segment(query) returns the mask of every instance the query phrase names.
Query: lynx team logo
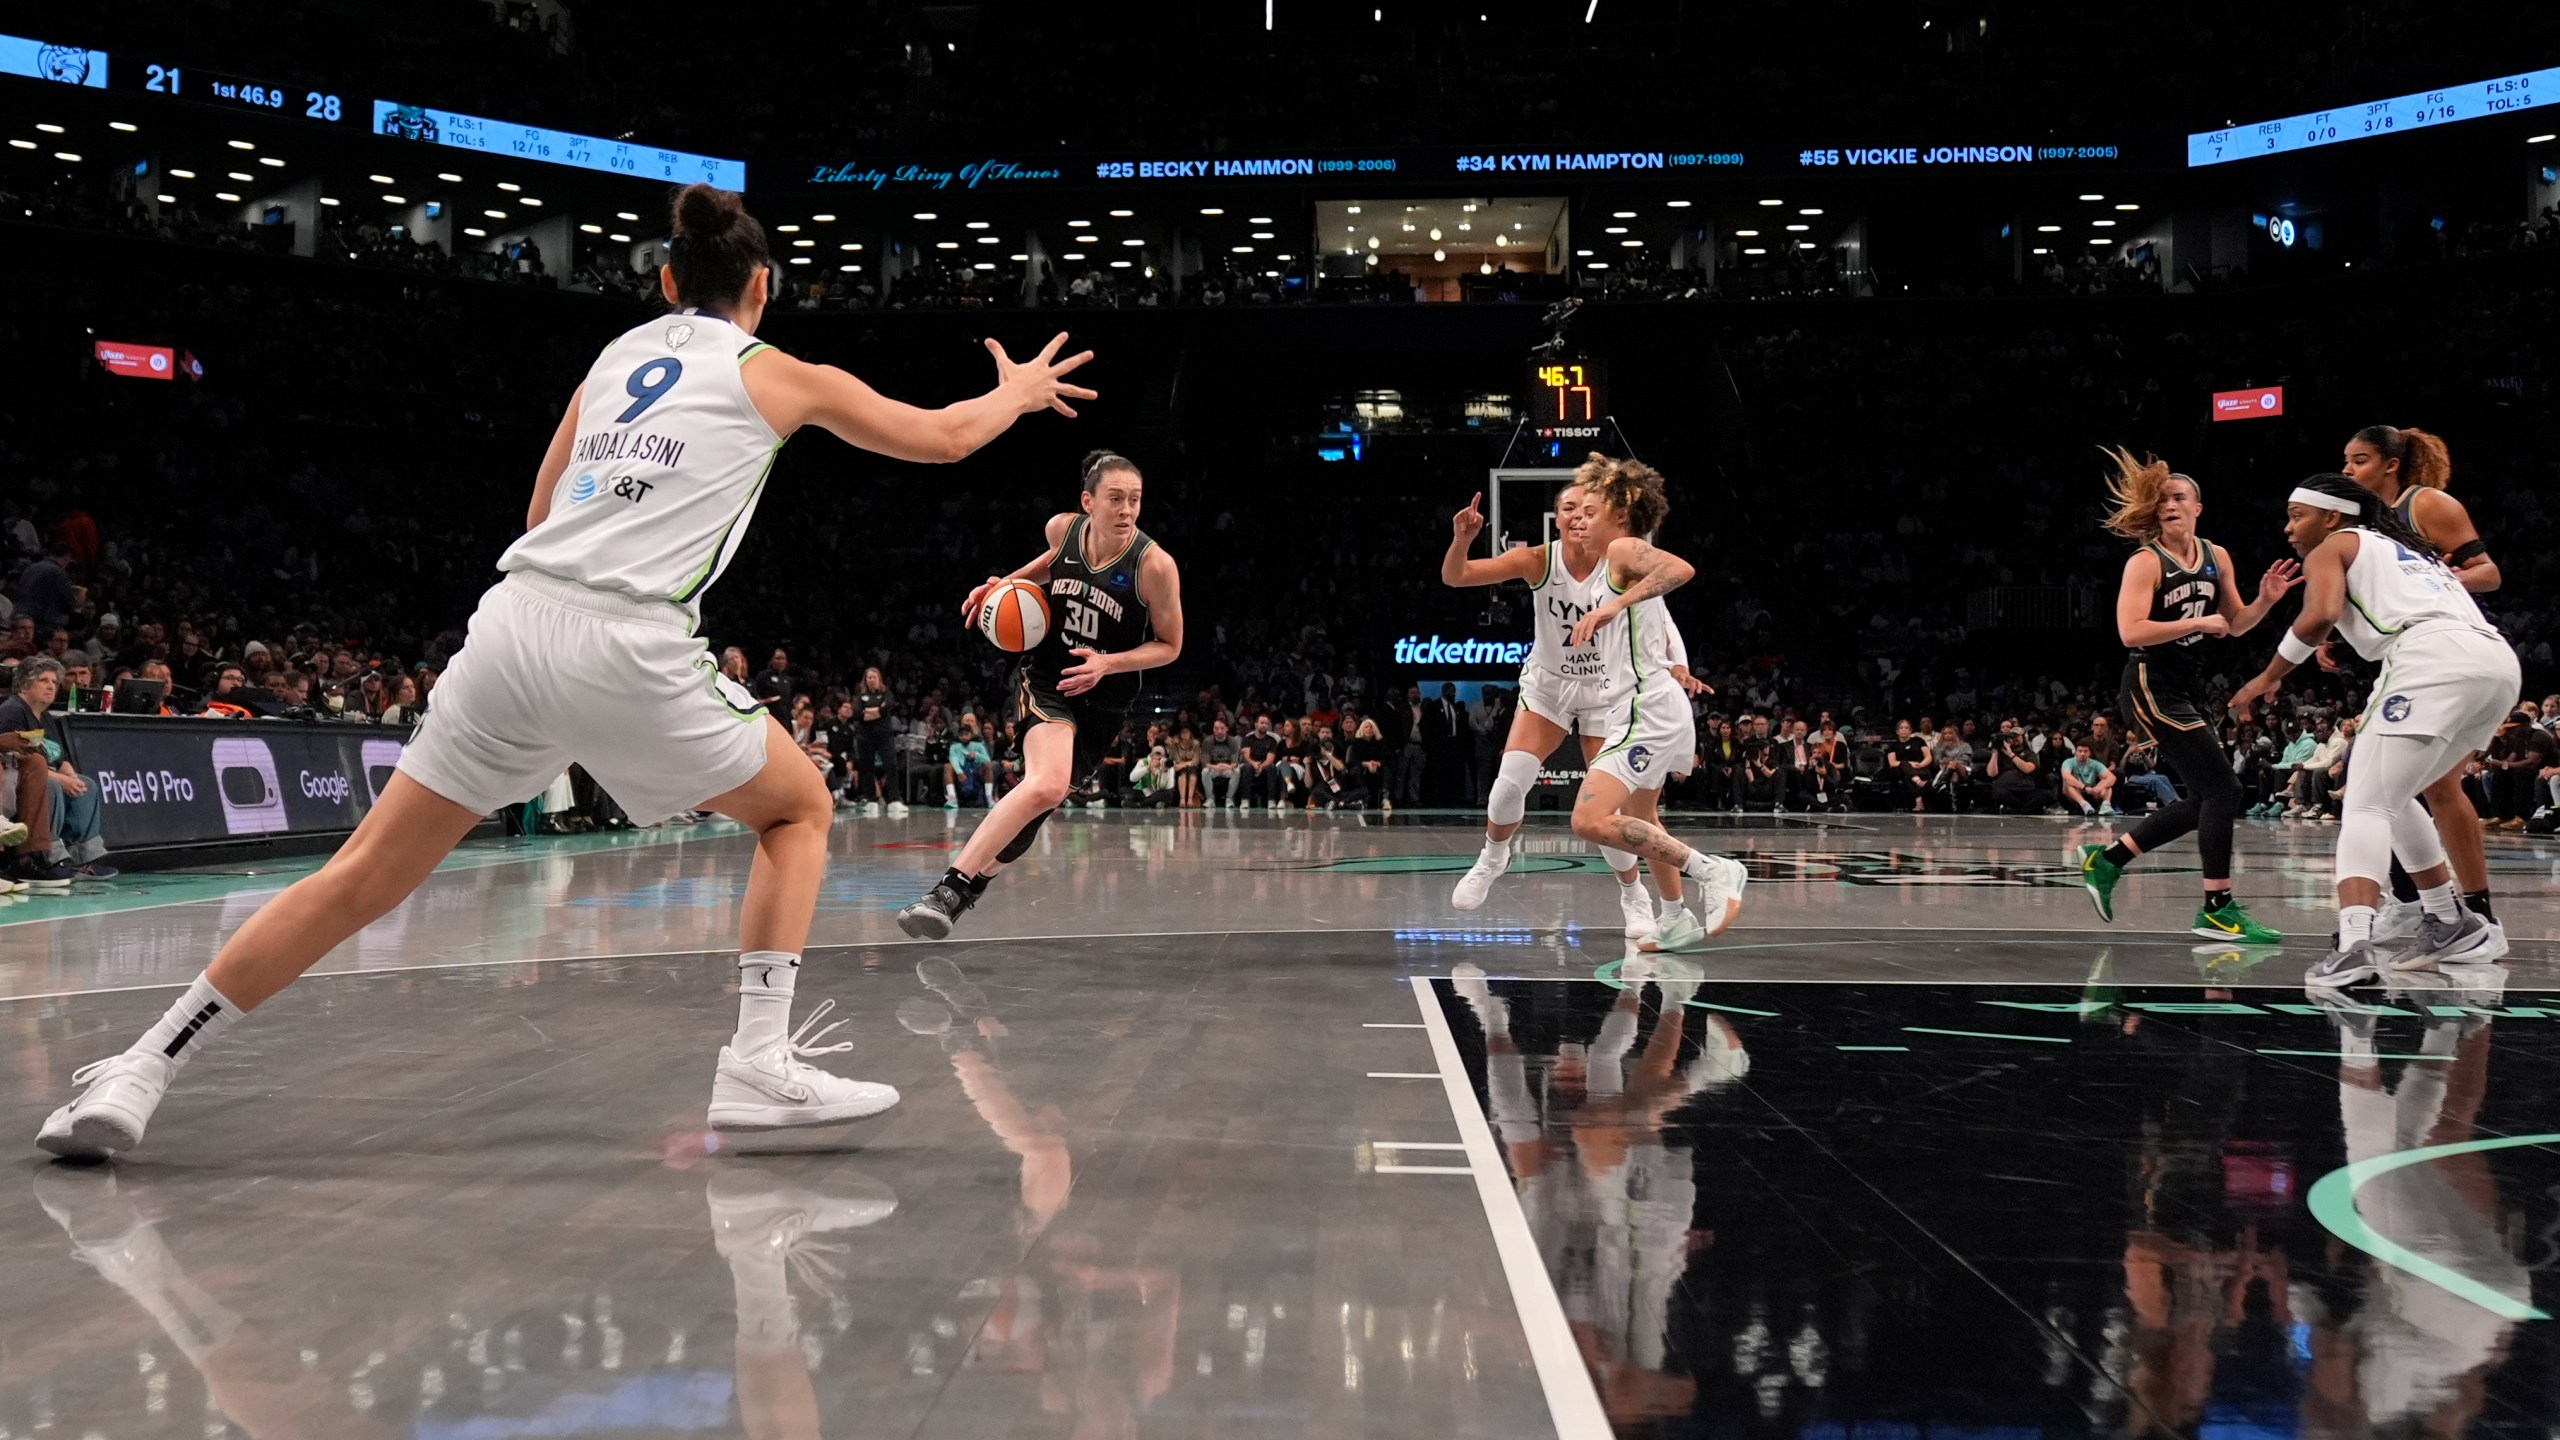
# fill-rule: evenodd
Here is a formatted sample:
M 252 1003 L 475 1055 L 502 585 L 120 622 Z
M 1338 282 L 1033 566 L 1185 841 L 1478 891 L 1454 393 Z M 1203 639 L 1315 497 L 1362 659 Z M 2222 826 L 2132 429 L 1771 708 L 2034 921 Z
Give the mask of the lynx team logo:
M 2406 720 L 2412 709 L 2411 703 L 2405 695 L 2392 695 L 2384 701 L 2380 711 L 2387 722 L 2397 723 Z
M 1654 754 L 1648 746 L 1638 745 L 1631 748 L 1626 755 L 1629 768 L 1633 773 L 1640 775 L 1644 773 Z
M 45 79 L 60 83 L 79 85 L 87 83 L 91 63 L 91 52 L 78 46 L 44 45 L 39 52 L 38 65 Z
M 670 326 L 666 332 L 666 342 L 672 348 L 681 348 L 687 344 L 694 335 L 694 327 L 687 323 L 678 323 Z

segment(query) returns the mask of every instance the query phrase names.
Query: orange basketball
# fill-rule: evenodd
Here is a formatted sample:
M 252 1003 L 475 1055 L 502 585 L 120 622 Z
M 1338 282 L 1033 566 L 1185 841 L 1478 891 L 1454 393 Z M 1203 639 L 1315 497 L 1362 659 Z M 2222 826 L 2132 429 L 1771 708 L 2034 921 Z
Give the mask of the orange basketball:
M 1049 606 L 1043 589 L 1027 580 L 1005 580 L 986 593 L 976 622 L 982 635 L 1000 649 L 1015 653 L 1027 652 L 1039 645 L 1048 633 L 1050 622 Z

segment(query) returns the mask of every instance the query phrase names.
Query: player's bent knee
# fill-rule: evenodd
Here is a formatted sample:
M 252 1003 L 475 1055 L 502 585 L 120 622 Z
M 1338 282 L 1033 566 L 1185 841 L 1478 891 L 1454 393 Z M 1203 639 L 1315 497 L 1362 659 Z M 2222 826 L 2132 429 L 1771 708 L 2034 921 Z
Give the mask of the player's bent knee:
M 1488 817 L 1494 824 L 1509 825 L 1521 823 L 1525 816 L 1525 800 L 1541 766 L 1539 757 L 1527 751 L 1505 751 L 1500 762 L 1497 777 L 1489 790 Z

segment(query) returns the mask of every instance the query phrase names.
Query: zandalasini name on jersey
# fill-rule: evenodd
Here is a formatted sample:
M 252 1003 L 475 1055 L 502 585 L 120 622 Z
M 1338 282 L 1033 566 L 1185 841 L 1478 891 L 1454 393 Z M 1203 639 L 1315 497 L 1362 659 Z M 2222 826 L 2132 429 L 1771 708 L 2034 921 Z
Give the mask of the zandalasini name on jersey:
M 611 431 L 581 435 L 576 443 L 572 462 L 583 464 L 604 462 L 639 461 L 675 467 L 687 443 L 672 436 L 643 432 Z

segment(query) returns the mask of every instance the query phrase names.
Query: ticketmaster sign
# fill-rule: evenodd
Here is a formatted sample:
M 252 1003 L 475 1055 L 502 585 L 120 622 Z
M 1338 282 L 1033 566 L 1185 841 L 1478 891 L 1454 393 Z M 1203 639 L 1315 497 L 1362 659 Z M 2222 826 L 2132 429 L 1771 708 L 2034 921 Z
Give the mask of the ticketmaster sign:
M 1531 649 L 1530 643 L 1468 638 L 1448 639 L 1435 634 L 1426 637 L 1410 636 L 1395 641 L 1392 660 L 1398 665 L 1455 665 L 1516 666 L 1525 662 Z

